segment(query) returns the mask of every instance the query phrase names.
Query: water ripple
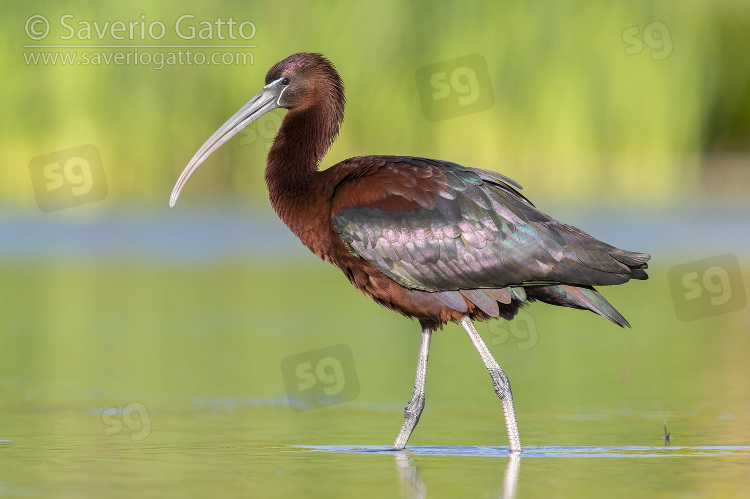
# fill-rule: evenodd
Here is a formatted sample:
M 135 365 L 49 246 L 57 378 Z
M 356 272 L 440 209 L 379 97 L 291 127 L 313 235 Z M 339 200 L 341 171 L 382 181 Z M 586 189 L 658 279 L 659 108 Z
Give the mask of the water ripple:
M 746 446 L 652 447 L 631 446 L 615 447 L 571 446 L 559 447 L 525 447 L 521 456 L 525 458 L 542 457 L 571 458 L 659 458 L 682 457 L 750 457 L 750 446 Z M 375 446 L 309 446 L 301 445 L 288 448 L 288 452 L 319 452 L 365 454 L 385 454 L 408 453 L 412 455 L 458 456 L 481 457 L 507 457 L 510 453 L 509 448 L 504 446 L 498 447 L 466 446 L 420 446 L 412 447 L 402 450 L 395 450 L 389 447 Z

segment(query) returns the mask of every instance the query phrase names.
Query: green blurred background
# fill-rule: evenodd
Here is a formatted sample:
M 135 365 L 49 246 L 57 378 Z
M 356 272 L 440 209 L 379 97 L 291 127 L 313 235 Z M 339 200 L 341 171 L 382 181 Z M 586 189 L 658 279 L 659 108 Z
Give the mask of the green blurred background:
M 669 268 L 731 252 L 738 260 L 733 293 L 745 296 L 750 242 L 750 5 L 746 2 L 396 2 L 134 2 L 124 3 L 64 2 L 4 3 L 2 26 L 0 156 L 0 491 L 5 495 L 126 495 L 145 490 L 156 496 L 222 491 L 226 496 L 264 489 L 263 496 L 399 493 L 393 459 L 336 459 L 280 453 L 272 449 L 293 445 L 390 444 L 400 426 L 403 406 L 412 392 L 419 325 L 378 307 L 352 289 L 341 272 L 316 259 L 288 233 L 269 206 L 263 173 L 268 144 L 283 113 L 277 112 L 218 150 L 190 181 L 173 211 L 166 206 L 174 182 L 191 156 L 213 131 L 261 88 L 268 67 L 295 51 L 320 51 L 335 63 L 346 85 L 348 103 L 343 128 L 323 166 L 364 153 L 426 156 L 499 171 L 517 180 L 540 209 L 623 248 L 653 253 L 649 280 L 601 291 L 635 327 L 623 331 L 592 314 L 536 304 L 529 308 L 523 325 L 492 323 L 479 329 L 511 379 L 525 446 L 661 446 L 665 421 L 679 446 L 750 444 L 749 307 L 738 297 L 735 308 L 685 321 L 676 316 Z M 411 445 L 507 445 L 497 400 L 482 364 L 458 326 L 449 326 L 433 340 L 426 410 Z M 741 493 L 748 485 L 743 467 L 715 465 L 717 460 L 618 464 L 589 466 L 525 460 L 518 488 L 530 496 L 653 493 L 664 487 L 683 493 Z M 350 402 L 303 412 L 289 409 L 280 364 L 286 357 L 338 344 L 351 347 L 361 390 Z M 472 54 L 485 57 L 495 102 L 485 111 L 434 122 L 426 120 L 415 77 L 418 68 Z M 28 165 L 35 157 L 88 144 L 100 150 L 107 194 L 99 201 L 45 213 L 39 210 Z M 156 44 L 143 52 L 168 52 L 174 44 L 252 44 L 258 47 L 222 50 L 253 55 L 247 65 L 77 65 L 33 63 L 43 53 L 85 54 L 91 48 L 39 47 L 74 43 L 106 45 L 98 53 L 135 52 L 125 44 Z M 475 477 L 451 457 L 420 458 L 430 496 L 490 496 L 500 482 Z M 63 39 L 63 15 L 69 22 L 162 21 L 168 33 L 160 40 Z M 252 20 L 257 30 L 252 40 L 183 40 L 174 33 L 174 21 L 187 13 L 199 21 Z M 141 442 L 111 430 L 103 410 L 136 402 L 147 408 L 148 436 Z M 24 29 L 36 14 L 52 23 L 46 40 L 31 40 Z M 657 472 L 663 481 L 639 479 Z
M 33 208 L 34 202 L 24 165 L 35 155 L 93 142 L 102 152 L 110 188 L 109 203 L 159 203 L 196 146 L 257 91 L 269 66 L 295 51 L 320 51 L 335 62 L 346 84 L 349 102 L 344 129 L 325 163 L 329 164 L 353 155 L 385 153 L 448 158 L 463 164 L 495 168 L 533 187 L 536 198 L 597 202 L 615 197 L 648 204 L 701 196 L 705 191 L 703 172 L 750 148 L 750 65 L 743 60 L 749 49 L 750 10 L 745 2 L 616 2 L 605 4 L 585 2 L 520 2 L 449 4 L 383 2 L 364 4 L 289 1 L 282 4 L 217 2 L 210 5 L 169 2 L 110 4 L 56 2 L 8 5 L 2 23 L 6 49 L 0 59 L 3 75 L 3 164 L 20 166 L 1 170 L 0 186 L 3 202 Z M 143 65 L 77 66 L 26 64 L 25 44 L 37 44 L 23 32 L 27 17 L 41 13 L 52 22 L 47 43 L 70 43 L 58 18 L 72 13 L 67 24 L 124 21 L 164 22 L 168 33 L 154 44 L 187 43 L 174 34 L 174 22 L 183 14 L 194 14 L 194 24 L 219 17 L 253 21 L 256 27 L 252 66 L 166 66 L 159 71 Z M 476 52 L 486 57 L 495 95 L 495 105 L 489 111 L 433 124 L 424 120 L 413 75 L 418 67 Z M 235 144 L 220 151 L 193 194 L 194 199 L 264 198 L 262 147 L 240 148 Z M 647 24 L 661 21 L 668 30 L 643 36 Z M 79 44 L 97 43 L 95 32 Z M 103 43 L 124 43 L 107 36 Z M 739 188 L 728 179 L 725 186 Z

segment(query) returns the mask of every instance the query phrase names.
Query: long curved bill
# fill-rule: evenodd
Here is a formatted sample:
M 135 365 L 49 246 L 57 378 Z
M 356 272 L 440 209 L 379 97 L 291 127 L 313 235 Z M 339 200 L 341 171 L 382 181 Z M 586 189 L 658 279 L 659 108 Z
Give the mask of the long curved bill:
M 264 114 L 279 107 L 279 98 L 286 87 L 280 84 L 280 79 L 267 85 L 214 133 L 194 155 L 176 182 L 170 198 L 169 206 L 174 207 L 181 192 L 188 179 L 209 156 L 221 146 L 244 128 Z

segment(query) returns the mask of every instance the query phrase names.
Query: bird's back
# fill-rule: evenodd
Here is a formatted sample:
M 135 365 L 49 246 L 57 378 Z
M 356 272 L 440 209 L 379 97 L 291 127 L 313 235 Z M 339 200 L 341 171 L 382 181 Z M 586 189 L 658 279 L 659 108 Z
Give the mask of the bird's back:
M 594 311 L 623 326 L 628 322 L 592 288 L 596 285 L 620 284 L 632 279 L 645 279 L 648 255 L 621 250 L 596 239 L 575 227 L 561 223 L 536 209 L 533 204 L 518 192 L 520 186 L 510 179 L 494 172 L 470 168 L 447 162 L 422 158 L 387 156 L 368 156 L 349 159 L 323 172 L 330 198 L 332 237 L 339 237 L 353 257 L 369 262 L 387 277 L 406 289 L 434 294 L 442 302 L 462 313 L 473 307 L 489 317 L 513 316 L 520 304 L 535 300 Z

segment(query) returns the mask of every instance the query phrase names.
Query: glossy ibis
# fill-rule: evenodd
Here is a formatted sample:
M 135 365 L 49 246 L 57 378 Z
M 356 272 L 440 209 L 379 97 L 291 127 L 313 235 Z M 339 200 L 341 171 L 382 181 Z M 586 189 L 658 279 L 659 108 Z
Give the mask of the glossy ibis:
M 630 324 L 592 286 L 621 284 L 633 279 L 646 279 L 648 254 L 623 251 L 600 241 L 572 226 L 563 224 L 536 209 L 512 179 L 488 170 L 469 168 L 447 161 L 405 156 L 362 156 L 348 159 L 320 172 L 318 166 L 337 135 L 345 113 L 344 85 L 333 65 L 320 54 L 297 53 L 275 64 L 267 73 L 264 88 L 213 134 L 192 158 L 174 186 L 169 205 L 174 206 L 188 178 L 209 155 L 258 117 L 276 108 L 288 109 L 268 155 L 265 177 L 274 210 L 295 235 L 319 257 L 340 268 L 355 287 L 385 307 L 419 321 L 422 330 L 414 392 L 406 407 L 404 421 L 393 447 L 404 448 L 424 408 L 426 369 L 432 332 L 449 321 L 460 322 L 490 373 L 496 394 L 501 398 L 511 452 L 522 451 L 509 380 L 482 340 L 472 322 L 497 318 L 512 319 L 522 305 L 535 301 L 592 311 L 623 327 Z

